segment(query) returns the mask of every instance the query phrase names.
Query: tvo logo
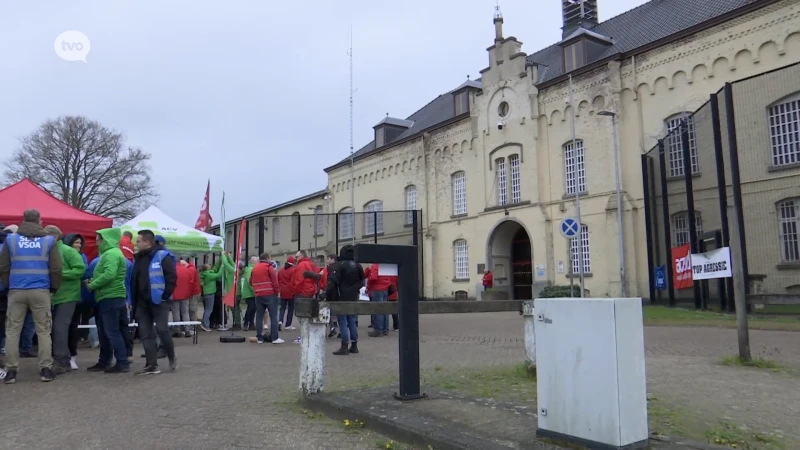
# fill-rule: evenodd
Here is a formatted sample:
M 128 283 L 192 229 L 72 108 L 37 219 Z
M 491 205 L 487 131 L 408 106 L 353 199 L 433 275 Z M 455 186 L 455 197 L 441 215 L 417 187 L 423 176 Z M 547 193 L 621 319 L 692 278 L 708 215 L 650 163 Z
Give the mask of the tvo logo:
M 90 42 L 87 36 L 83 32 L 71 30 L 61 33 L 55 40 L 54 45 L 54 49 L 57 55 L 62 59 L 68 61 L 81 61 L 86 63 L 86 57 L 90 50 Z

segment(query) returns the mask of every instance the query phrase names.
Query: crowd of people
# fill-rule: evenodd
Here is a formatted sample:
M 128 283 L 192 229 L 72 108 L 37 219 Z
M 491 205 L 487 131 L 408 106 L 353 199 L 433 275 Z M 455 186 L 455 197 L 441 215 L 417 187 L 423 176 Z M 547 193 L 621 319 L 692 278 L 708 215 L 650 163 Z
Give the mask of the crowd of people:
M 147 230 L 138 231 L 134 247 L 132 233 L 115 228 L 98 230 L 96 239 L 99 255 L 89 262 L 84 251 L 85 238 L 78 234 L 65 234 L 53 224 L 43 228 L 39 211 L 26 210 L 20 225 L 0 226 L 0 357 L 5 356 L 0 375 L 8 385 L 17 381 L 20 357 L 38 357 L 40 381 L 49 382 L 59 375 L 78 369 L 76 357 L 79 340 L 84 339 L 79 324 L 95 325 L 100 348 L 98 362 L 87 371 L 114 374 L 129 372 L 133 357 L 134 340 L 137 334 L 144 348 L 145 367 L 137 374 L 159 374 L 158 359 L 167 358 L 171 372 L 178 369 L 173 337 L 191 337 L 194 331 L 184 322 L 199 321 L 202 330 L 210 331 L 230 313 L 235 329 L 254 330 L 256 343 L 284 344 L 278 333 L 284 329 L 292 330 L 295 299 L 320 297 L 332 301 L 358 301 L 365 290 L 372 302 L 397 300 L 397 277 L 381 275 L 377 264 L 364 268 L 353 260 L 353 246 L 345 245 L 340 252 L 313 260 L 300 250 L 281 267 L 266 253 L 241 265 L 238 279 L 234 281 L 235 265 L 230 253 L 222 253 L 215 264 L 202 264 L 199 271 L 190 259 L 179 259 L 169 250 L 165 238 Z M 358 353 L 358 320 L 356 316 L 338 316 L 330 327 L 329 337 L 340 336 L 341 344 L 335 355 Z M 389 320 L 387 315 L 373 315 L 371 319 L 371 338 L 389 335 Z M 221 292 L 228 292 L 233 282 L 238 283 L 234 308 L 222 307 Z M 34 336 L 38 343 L 38 353 L 32 354 Z M 393 329 L 398 330 L 398 318 L 393 315 Z M 185 323 L 169 327 L 170 314 L 173 322 Z M 240 300 L 247 309 L 241 314 Z M 212 324 L 214 312 L 219 316 Z

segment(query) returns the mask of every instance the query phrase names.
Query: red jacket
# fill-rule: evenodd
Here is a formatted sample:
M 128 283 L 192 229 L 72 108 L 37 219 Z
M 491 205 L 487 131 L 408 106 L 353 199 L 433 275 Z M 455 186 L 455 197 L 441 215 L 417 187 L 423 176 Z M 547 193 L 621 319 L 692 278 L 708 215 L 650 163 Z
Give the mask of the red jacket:
M 261 261 L 252 268 L 250 279 L 250 284 L 253 288 L 256 297 L 260 297 L 278 295 L 280 291 L 280 284 L 275 269 L 267 262 Z
M 307 272 L 318 273 L 308 257 L 303 257 L 298 261 L 292 280 L 293 289 L 297 297 L 312 298 L 317 291 L 317 281 L 313 278 L 306 278 L 304 274 Z
M 482 280 L 483 286 L 486 288 L 492 288 L 493 286 L 493 275 L 490 271 L 486 273 L 485 273 Z
M 293 279 L 294 273 L 296 269 L 293 265 L 287 268 L 285 267 L 278 271 L 277 275 L 280 286 L 280 298 L 286 300 L 294 300 L 295 296 L 295 293 L 293 285 Z
M 201 284 L 199 274 L 196 267 L 190 262 L 188 266 L 192 274 L 191 283 L 191 290 L 192 295 L 202 295 L 201 288 Z
M 372 264 L 369 270 L 369 274 L 367 277 L 367 288 L 369 292 L 388 291 L 389 286 L 391 283 L 391 276 L 379 276 L 379 264 Z
M 328 274 L 328 267 L 326 266 L 322 271 L 321 275 L 322 275 L 319 281 L 318 286 L 319 284 L 319 289 L 324 290 L 325 290 L 327 286 Z
M 389 277 L 391 286 L 394 286 L 394 292 L 388 296 L 388 300 L 391 301 L 397 301 L 398 297 L 398 277 L 396 276 L 391 276 Z
M 172 299 L 177 301 L 189 299 L 192 295 L 192 272 L 190 268 L 178 263 L 175 268 L 177 276 L 176 284 L 173 292 Z
M 124 257 L 130 261 L 133 262 L 134 259 L 135 249 L 131 239 L 127 237 L 123 236 L 119 243 L 119 247 L 122 252 Z

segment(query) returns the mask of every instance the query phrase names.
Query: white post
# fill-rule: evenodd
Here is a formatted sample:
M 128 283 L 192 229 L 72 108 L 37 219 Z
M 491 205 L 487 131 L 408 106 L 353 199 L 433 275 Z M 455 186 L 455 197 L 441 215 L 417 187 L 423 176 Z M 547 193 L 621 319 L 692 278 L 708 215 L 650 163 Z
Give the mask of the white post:
M 326 328 L 330 320 L 330 310 L 325 303 L 320 303 L 320 309 L 318 318 L 311 318 L 299 317 L 300 322 L 301 340 L 300 346 L 301 354 L 299 388 L 302 395 L 306 396 L 323 392 L 325 373 Z
M 536 355 L 535 332 L 535 321 L 534 300 L 529 300 L 524 302 L 523 306 L 524 328 L 524 341 L 526 356 L 525 362 L 528 370 L 535 371 L 536 367 Z

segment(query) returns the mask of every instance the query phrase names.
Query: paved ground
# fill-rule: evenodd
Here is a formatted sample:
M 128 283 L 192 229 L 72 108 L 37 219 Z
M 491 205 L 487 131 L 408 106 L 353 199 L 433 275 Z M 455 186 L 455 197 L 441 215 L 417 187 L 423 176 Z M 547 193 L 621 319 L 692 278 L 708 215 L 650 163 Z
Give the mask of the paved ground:
M 148 377 L 100 375 L 83 372 L 67 374 L 49 385 L 35 380 L 35 361 L 24 360 L 17 385 L 0 386 L 0 448 L 66 448 L 99 449 L 115 447 L 181 449 L 276 448 L 287 449 L 377 449 L 374 435 L 348 432 L 336 423 L 303 418 L 289 401 L 297 390 L 299 347 L 291 343 L 297 331 L 282 334 L 287 343 L 281 346 L 248 344 L 219 344 L 217 332 L 204 333 L 198 346 L 191 345 L 190 339 L 180 339 L 178 353 L 181 366 L 177 373 Z M 778 429 L 796 438 L 800 437 L 800 376 L 715 365 L 721 357 L 735 354 L 735 331 L 720 329 L 648 327 L 646 333 L 648 382 L 650 392 L 710 417 L 730 417 L 740 424 L 751 425 L 765 431 Z M 518 363 L 524 355 L 521 333 L 522 318 L 514 312 L 497 314 L 428 316 L 421 319 L 422 340 L 421 355 L 423 368 L 451 369 Z M 364 381 L 396 376 L 397 366 L 397 334 L 387 338 L 361 340 L 361 355 L 328 358 L 329 388 L 356 387 Z M 751 333 L 753 352 L 800 368 L 800 333 L 755 331 Z M 97 352 L 82 348 L 79 361 L 83 369 L 94 362 Z M 142 367 L 138 357 L 134 368 Z

